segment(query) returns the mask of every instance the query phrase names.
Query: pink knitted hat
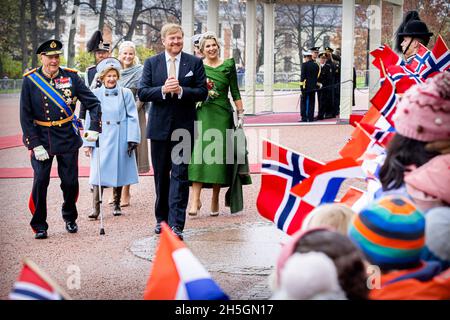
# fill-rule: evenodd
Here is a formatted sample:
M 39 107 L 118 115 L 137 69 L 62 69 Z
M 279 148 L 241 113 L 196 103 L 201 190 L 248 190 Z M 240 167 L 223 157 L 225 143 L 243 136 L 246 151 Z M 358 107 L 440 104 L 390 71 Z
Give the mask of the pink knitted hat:
M 434 197 L 447 203 L 450 203 L 450 154 L 446 154 L 435 157 L 425 164 L 414 170 L 405 176 L 405 184 L 411 188 L 424 192 L 426 195 Z M 432 199 L 420 199 L 424 201 L 432 201 Z
M 397 107 L 397 109 L 393 119 L 395 123 L 395 127 L 398 133 L 406 137 L 426 142 L 450 138 L 450 72 L 442 72 L 432 78 L 427 79 L 425 83 L 419 84 L 412 87 L 406 91 Z

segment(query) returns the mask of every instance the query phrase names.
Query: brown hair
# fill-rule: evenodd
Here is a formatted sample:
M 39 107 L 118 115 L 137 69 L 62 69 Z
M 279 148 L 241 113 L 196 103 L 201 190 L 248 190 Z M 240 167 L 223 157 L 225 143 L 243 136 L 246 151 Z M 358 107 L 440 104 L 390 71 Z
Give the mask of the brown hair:
M 161 37 L 163 40 L 166 36 L 167 35 L 175 33 L 179 31 L 181 31 L 181 32 L 184 37 L 184 33 L 182 28 L 180 25 L 173 23 L 168 23 L 164 25 L 163 26 L 161 30 Z
M 317 230 L 308 233 L 301 237 L 296 246 L 295 252 L 304 253 L 315 251 L 325 253 L 334 263 L 338 272 L 339 284 L 349 300 L 360 300 L 368 298 L 367 276 L 362 254 L 349 238 L 337 232 L 326 230 Z

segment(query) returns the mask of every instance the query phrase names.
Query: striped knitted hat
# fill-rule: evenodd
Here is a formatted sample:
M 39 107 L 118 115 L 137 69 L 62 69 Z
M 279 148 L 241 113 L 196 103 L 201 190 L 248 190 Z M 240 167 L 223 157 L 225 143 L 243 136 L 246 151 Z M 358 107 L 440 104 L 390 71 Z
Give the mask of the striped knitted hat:
M 381 270 L 386 271 L 396 269 L 407 269 L 415 267 L 419 264 L 421 252 L 425 244 L 425 220 L 423 215 L 414 205 L 411 201 L 404 197 L 396 196 L 386 196 L 370 204 L 357 215 L 354 217 L 349 230 L 349 236 L 352 240 L 364 253 L 369 262 L 379 266 Z

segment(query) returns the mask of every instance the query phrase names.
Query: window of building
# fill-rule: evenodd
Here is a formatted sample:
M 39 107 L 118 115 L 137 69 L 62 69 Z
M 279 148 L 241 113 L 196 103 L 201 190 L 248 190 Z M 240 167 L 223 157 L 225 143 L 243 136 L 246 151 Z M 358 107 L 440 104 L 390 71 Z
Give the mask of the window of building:
M 123 8 L 123 1 L 121 0 L 116 0 L 116 9 L 120 9 L 119 10 Z
M 218 38 L 221 38 L 222 36 L 222 25 L 223 24 L 219 23 L 218 34 Z
M 323 39 L 323 47 L 329 47 L 330 45 L 330 36 L 324 36 Z
M 233 50 L 233 57 L 236 63 L 239 63 L 241 59 L 241 56 L 240 49 L 236 48 L 234 49 Z
M 96 8 L 96 0 L 90 0 L 89 2 L 92 7 L 95 8 Z
M 241 35 L 241 25 L 239 24 L 234 24 L 233 27 L 233 38 L 238 39 L 240 39 Z
M 202 22 L 197 22 L 195 26 L 194 34 L 201 34 L 202 32 Z
M 81 37 L 85 37 L 86 35 L 86 25 L 84 24 L 80 24 L 80 26 L 79 33 Z
M 285 35 L 285 48 L 290 49 L 292 48 L 292 34 L 288 33 L 286 34 Z
M 291 57 L 284 57 L 284 72 L 291 72 L 292 70 L 292 64 Z

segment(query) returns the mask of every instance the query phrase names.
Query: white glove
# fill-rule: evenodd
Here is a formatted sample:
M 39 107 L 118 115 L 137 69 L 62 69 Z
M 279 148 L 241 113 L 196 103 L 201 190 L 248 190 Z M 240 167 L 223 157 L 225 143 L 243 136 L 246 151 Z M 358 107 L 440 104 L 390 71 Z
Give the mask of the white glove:
M 33 148 L 34 155 L 36 159 L 40 161 L 44 161 L 50 158 L 47 152 L 43 146 L 42 145 L 36 146 L 38 147 Z
M 90 130 L 86 130 L 84 134 L 84 138 L 89 142 L 93 142 L 97 141 L 99 136 L 99 132 Z
M 238 127 L 241 127 L 242 128 L 244 124 L 244 115 L 245 114 L 242 113 L 238 114 Z

